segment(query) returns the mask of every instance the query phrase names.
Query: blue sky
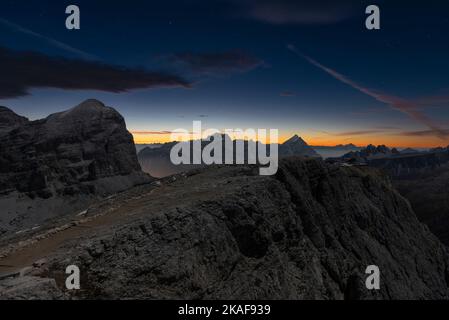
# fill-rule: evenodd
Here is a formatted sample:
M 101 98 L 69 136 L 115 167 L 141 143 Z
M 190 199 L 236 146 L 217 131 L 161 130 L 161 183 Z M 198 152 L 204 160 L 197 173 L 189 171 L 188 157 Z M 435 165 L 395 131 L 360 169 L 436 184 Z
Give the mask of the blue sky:
M 381 143 L 398 146 L 432 146 L 449 144 L 449 32 L 449 3 L 442 1 L 377 1 L 381 11 L 381 30 L 369 31 L 365 27 L 367 1 L 258 1 L 243 0 L 203 1 L 129 1 L 3 1 L 0 17 L 0 44 L 10 59 L 11 80 L 3 80 L 5 88 L 24 89 L 25 93 L 11 90 L 1 96 L 0 103 L 33 120 L 69 108 L 88 98 L 96 98 L 115 108 L 123 114 L 131 131 L 162 131 L 191 126 L 192 120 L 202 120 L 206 126 L 220 129 L 241 127 L 279 128 L 284 139 L 295 132 L 314 144 L 330 144 L 353 142 L 358 144 Z M 102 66 L 98 73 L 114 65 L 114 78 L 120 85 L 120 93 L 106 85 L 100 86 L 88 82 L 89 72 L 84 75 L 81 71 L 97 64 Z M 63 78 L 59 83 L 55 78 L 63 76 L 53 61 L 60 57 L 70 63 L 75 60 L 88 60 L 68 86 Z M 81 30 L 66 30 L 65 25 L 65 6 L 76 3 L 81 9 Z M 136 140 L 156 141 L 167 137 L 147 134 L 138 136 Z M 41 75 L 32 74 L 36 61 L 46 61 Z M 379 94 L 378 98 L 356 89 L 357 85 Z M 316 65 L 289 49 L 289 45 L 316 62 Z M 121 78 L 120 68 L 134 70 Z M 346 77 L 352 81 L 349 85 L 333 73 Z M 26 50 L 43 56 L 22 56 Z M 24 73 L 23 60 L 31 66 Z M 94 79 L 104 79 L 102 74 L 96 74 Z M 140 81 L 136 84 L 133 80 L 134 74 Z

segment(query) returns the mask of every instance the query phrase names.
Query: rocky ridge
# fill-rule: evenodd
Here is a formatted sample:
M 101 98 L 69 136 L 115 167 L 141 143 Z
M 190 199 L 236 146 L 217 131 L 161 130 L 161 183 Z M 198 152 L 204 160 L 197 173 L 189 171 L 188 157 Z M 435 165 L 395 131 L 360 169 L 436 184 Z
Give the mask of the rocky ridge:
M 282 159 L 277 176 L 258 176 L 255 166 L 222 166 L 203 169 L 184 175 L 171 177 L 155 190 L 147 193 L 133 203 L 135 209 L 127 209 L 128 219 L 121 218 L 111 225 L 89 230 L 82 238 L 68 239 L 54 252 L 46 257 L 48 263 L 35 269 L 28 276 L 47 279 L 46 286 L 54 289 L 51 279 L 55 279 L 59 290 L 53 298 L 87 298 L 118 299 L 128 298 L 147 299 L 448 299 L 449 263 L 446 248 L 418 221 L 409 204 L 376 169 L 329 165 L 319 160 L 292 158 Z M 74 295 L 63 290 L 64 271 L 67 264 L 78 264 L 82 273 L 82 289 Z M 381 290 L 370 291 L 365 288 L 365 270 L 368 265 L 378 265 L 381 271 Z M 18 297 L 10 279 L 7 285 L 0 282 L 0 288 L 6 288 L 1 298 Z M 38 296 L 42 286 L 41 280 L 34 289 L 27 286 L 27 295 Z

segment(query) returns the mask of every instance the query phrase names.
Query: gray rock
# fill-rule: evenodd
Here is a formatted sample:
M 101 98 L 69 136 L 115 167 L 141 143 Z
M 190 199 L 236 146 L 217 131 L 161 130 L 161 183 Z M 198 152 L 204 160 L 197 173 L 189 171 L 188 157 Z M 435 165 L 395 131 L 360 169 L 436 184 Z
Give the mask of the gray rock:
M 155 209 L 159 194 L 135 210 L 141 214 L 129 220 L 67 244 L 49 258 L 48 270 L 44 276 L 57 278 L 68 262 L 79 265 L 84 279 L 81 290 L 71 298 L 134 299 L 445 299 L 449 298 L 448 281 L 448 257 L 446 249 L 416 217 L 407 201 L 396 192 L 388 181 L 374 169 L 331 166 L 317 160 L 288 158 L 281 161 L 277 176 L 272 177 L 258 176 L 256 167 L 213 167 L 176 181 L 162 195 L 172 200 Z M 370 291 L 365 286 L 365 270 L 368 265 L 378 265 L 381 272 L 381 290 Z M 182 201 L 176 201 L 182 195 Z
M 21 277 L 11 278 L 0 282 L 0 300 L 44 300 L 65 299 L 64 293 L 58 288 L 54 279 L 27 276 Z
M 67 111 L 51 115 L 45 119 L 32 121 L 17 115 L 7 108 L 0 108 L 0 205 L 3 209 L 0 215 L 0 229 L 9 231 L 29 228 L 51 217 L 85 208 L 87 204 L 95 198 L 127 189 L 135 185 L 150 181 L 149 176 L 141 172 L 136 156 L 132 135 L 128 132 L 123 118 L 118 112 L 96 100 L 88 100 Z

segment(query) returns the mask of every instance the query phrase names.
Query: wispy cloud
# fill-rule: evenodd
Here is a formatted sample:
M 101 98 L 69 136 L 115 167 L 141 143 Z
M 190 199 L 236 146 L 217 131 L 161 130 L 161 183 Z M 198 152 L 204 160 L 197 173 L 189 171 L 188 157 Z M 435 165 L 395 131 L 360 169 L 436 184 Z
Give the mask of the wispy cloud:
M 383 133 L 385 132 L 382 130 L 360 130 L 358 131 L 352 131 L 340 132 L 333 135 L 340 136 L 354 136 L 363 135 L 367 135 Z
M 164 131 L 129 131 L 133 134 L 140 135 L 162 135 L 173 134 L 177 134 L 180 132 L 176 131 L 168 131 L 162 130 Z M 188 132 L 191 133 L 193 132 Z
M 193 52 L 178 53 L 171 55 L 168 59 L 175 63 L 188 68 L 194 72 L 204 74 L 223 74 L 238 72 L 245 72 L 256 68 L 264 64 L 262 60 L 240 50 L 233 50 L 233 51 L 201 53 Z
M 2 18 L 0 18 L 0 23 L 14 31 L 19 32 L 42 40 L 53 46 L 68 52 L 76 55 L 84 59 L 91 60 L 99 60 L 96 56 L 86 52 L 73 47 L 67 44 L 52 38 L 43 35 Z
M 374 134 L 380 134 L 385 133 L 385 130 L 378 128 L 375 129 L 363 130 L 346 131 L 342 132 L 333 132 L 325 131 L 321 130 L 316 132 L 318 132 L 331 136 L 343 137 L 348 136 L 369 135 Z
M 434 131 L 432 130 L 422 130 L 418 131 L 405 131 L 397 133 L 397 135 L 403 136 L 416 137 L 430 137 L 435 135 Z M 442 136 L 446 138 L 446 139 L 449 138 L 449 129 L 442 129 Z
M 172 131 L 129 131 L 133 134 L 146 135 L 163 135 L 175 133 Z
M 392 110 L 389 108 L 368 108 L 364 109 L 355 111 L 353 111 L 347 113 L 351 115 L 362 116 L 370 116 L 374 114 L 379 114 L 389 112 Z
M 400 130 L 400 128 L 395 126 L 378 126 L 374 129 L 385 130 Z
M 403 98 L 388 94 L 365 87 L 332 69 L 322 64 L 308 56 L 302 53 L 293 45 L 288 45 L 287 48 L 311 64 L 322 70 L 341 82 L 348 85 L 354 89 L 359 91 L 379 101 L 388 105 L 394 109 L 400 111 L 416 121 L 428 127 L 434 133 L 432 134 L 442 139 L 446 139 L 446 134 L 444 129 L 440 127 L 438 123 L 420 111 L 421 108 L 427 106 L 432 105 L 436 102 L 440 103 L 445 101 L 449 101 L 449 97 L 429 97 L 418 99 L 415 101 L 403 99 Z
M 239 0 L 238 3 L 245 8 L 249 17 L 260 21 L 272 24 L 304 24 L 309 25 L 332 24 L 342 21 L 352 16 L 355 10 L 354 3 L 349 0 L 323 0 L 319 1 L 301 0 Z
M 280 96 L 283 97 L 292 97 L 296 96 L 296 93 L 295 93 L 291 91 L 284 91 L 280 93 Z

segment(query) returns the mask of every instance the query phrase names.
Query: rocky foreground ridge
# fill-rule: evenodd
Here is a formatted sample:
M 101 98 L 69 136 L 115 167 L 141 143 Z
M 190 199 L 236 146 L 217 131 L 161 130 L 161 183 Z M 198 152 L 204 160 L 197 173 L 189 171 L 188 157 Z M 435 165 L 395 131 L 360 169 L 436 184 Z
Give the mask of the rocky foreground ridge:
M 114 299 L 130 298 L 145 299 L 435 299 L 448 299 L 449 259 L 445 248 L 416 217 L 409 205 L 375 169 L 329 165 L 320 160 L 291 157 L 282 160 L 276 177 L 259 176 L 257 168 L 249 166 L 225 166 L 208 168 L 169 178 L 157 186 L 143 186 L 133 190 L 139 194 L 121 214 L 115 214 L 113 208 L 106 214 L 112 218 L 108 222 L 82 229 L 84 234 L 73 237 L 68 233 L 59 235 L 64 241 L 48 255 L 33 257 L 45 262 L 36 263 L 19 277 L 0 280 L 0 298 L 91 298 Z M 65 267 L 70 264 L 78 265 L 81 271 L 81 290 L 74 293 L 64 291 Z M 370 291 L 365 288 L 365 268 L 369 265 L 378 265 L 381 272 L 381 290 Z M 10 263 L 20 251 L 0 260 L 0 264 Z
M 135 154 L 133 138 L 127 130 L 123 117 L 113 109 L 96 100 L 88 100 L 69 110 L 51 115 L 44 119 L 31 121 L 16 114 L 8 108 L 0 107 L 0 206 L 2 210 L 0 214 L 0 234 L 31 227 L 38 227 L 45 219 L 63 214 L 71 210 L 81 209 L 93 198 L 121 191 L 148 180 L 148 176 L 142 173 Z

